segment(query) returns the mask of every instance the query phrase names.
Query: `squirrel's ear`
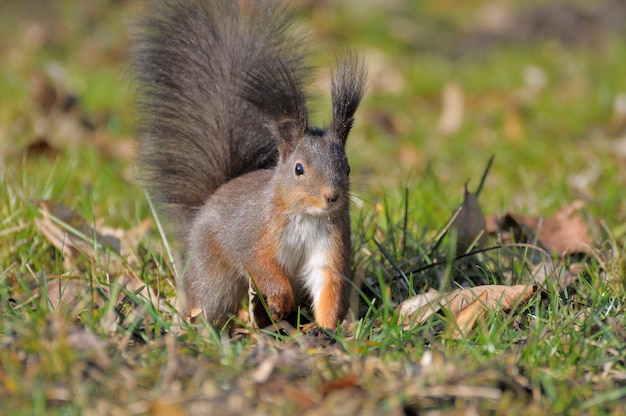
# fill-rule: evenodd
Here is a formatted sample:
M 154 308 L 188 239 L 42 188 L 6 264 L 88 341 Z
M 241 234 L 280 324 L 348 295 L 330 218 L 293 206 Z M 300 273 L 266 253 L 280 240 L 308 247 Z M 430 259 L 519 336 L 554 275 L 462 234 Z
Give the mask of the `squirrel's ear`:
M 354 120 L 353 117 L 358 107 L 365 90 L 366 72 L 364 63 L 362 58 L 354 53 L 349 52 L 341 59 L 337 59 L 337 66 L 331 75 L 331 87 L 333 118 L 332 128 L 344 145 Z
M 277 121 L 269 128 L 278 139 L 279 154 L 283 157 L 287 157 L 292 153 L 298 140 L 305 135 L 306 126 L 303 126 L 293 119 L 287 119 L 285 120 Z

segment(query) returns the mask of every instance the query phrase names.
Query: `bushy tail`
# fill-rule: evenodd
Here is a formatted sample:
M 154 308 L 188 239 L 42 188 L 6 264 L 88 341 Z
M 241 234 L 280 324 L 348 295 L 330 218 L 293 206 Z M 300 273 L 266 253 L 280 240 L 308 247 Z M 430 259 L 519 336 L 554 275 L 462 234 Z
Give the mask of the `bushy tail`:
M 304 71 L 302 37 L 295 35 L 291 27 L 292 15 L 276 2 L 269 0 L 251 0 L 244 2 L 229 0 L 160 0 L 149 2 L 148 16 L 138 23 L 131 52 L 133 72 L 138 93 L 137 106 L 139 113 L 140 154 L 139 160 L 142 177 L 153 197 L 167 208 L 179 227 L 186 228 L 194 213 L 217 188 L 231 179 L 251 171 L 274 166 L 277 158 L 276 140 L 267 132 L 259 109 L 242 98 L 243 84 L 251 73 L 285 71 L 291 72 L 294 78 L 299 79 Z

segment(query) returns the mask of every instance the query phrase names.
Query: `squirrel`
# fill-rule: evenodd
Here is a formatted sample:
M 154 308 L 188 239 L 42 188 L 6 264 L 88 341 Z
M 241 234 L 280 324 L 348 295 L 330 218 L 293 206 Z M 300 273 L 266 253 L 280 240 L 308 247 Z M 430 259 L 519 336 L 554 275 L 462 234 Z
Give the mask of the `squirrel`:
M 260 290 L 272 319 L 281 320 L 296 310 L 296 305 L 310 306 L 318 328 L 333 329 L 346 316 L 349 300 L 352 249 L 349 207 L 349 166 L 344 147 L 365 88 L 366 70 L 362 59 L 355 53 L 346 52 L 331 75 L 332 121 L 327 129 L 310 127 L 303 83 L 310 71 L 306 63 L 306 41 L 293 30 L 294 17 L 284 4 L 270 0 L 239 1 L 223 0 L 160 0 L 151 2 L 145 17 L 138 24 L 131 51 L 131 66 L 137 91 L 139 151 L 138 162 L 142 179 L 152 197 L 168 213 L 183 242 L 186 267 L 182 277 L 189 311 L 199 307 L 209 323 L 221 327 L 239 310 L 251 286 Z

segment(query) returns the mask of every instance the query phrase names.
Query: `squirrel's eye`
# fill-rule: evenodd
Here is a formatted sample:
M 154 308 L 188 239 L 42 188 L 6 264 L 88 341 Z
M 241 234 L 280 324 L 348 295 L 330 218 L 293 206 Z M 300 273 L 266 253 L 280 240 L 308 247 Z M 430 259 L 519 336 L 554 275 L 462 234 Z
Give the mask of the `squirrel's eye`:
M 301 162 L 300 164 L 298 161 L 295 166 L 295 172 L 296 176 L 300 176 L 304 174 L 305 172 L 304 167 Z
M 351 171 L 351 169 L 350 165 L 347 165 L 347 167 L 346 171 L 347 175 L 349 175 Z

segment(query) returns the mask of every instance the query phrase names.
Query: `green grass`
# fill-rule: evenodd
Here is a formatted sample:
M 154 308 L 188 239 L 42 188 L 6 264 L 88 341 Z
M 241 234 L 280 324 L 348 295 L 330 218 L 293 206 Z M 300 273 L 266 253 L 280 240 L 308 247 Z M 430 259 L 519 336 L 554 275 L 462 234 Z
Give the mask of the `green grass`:
M 228 335 L 205 324 L 180 322 L 175 315 L 173 266 L 133 167 L 133 116 L 131 91 L 125 78 L 128 23 L 141 9 L 140 2 L 62 0 L 41 8 L 39 2 L 5 1 L 0 8 L 0 203 L 0 414 L 301 414 L 427 414 L 565 414 L 616 415 L 626 411 L 626 268 L 625 154 L 618 151 L 626 133 L 626 115 L 616 112 L 615 101 L 626 92 L 626 42 L 621 31 L 607 24 L 593 45 L 552 36 L 519 40 L 513 26 L 500 33 L 501 42 L 471 41 L 492 2 L 410 1 L 385 2 L 324 2 L 306 7 L 301 15 L 319 41 L 318 63 L 330 62 L 333 50 L 351 45 L 364 52 L 370 65 L 369 89 L 348 144 L 355 194 L 352 214 L 357 303 L 349 316 L 355 323 L 350 334 L 336 333 L 335 344 L 291 330 Z M 462 199 L 465 181 L 475 190 L 491 155 L 496 157 L 479 199 L 485 215 L 512 213 L 549 217 L 578 198 L 586 201 L 581 213 L 596 245 L 590 258 L 561 260 L 556 271 L 581 270 L 577 280 L 565 289 L 553 283 L 511 312 L 490 311 L 465 338 L 453 339 L 454 317 L 444 311 L 409 331 L 398 325 L 394 310 L 401 300 L 439 286 L 530 283 L 528 260 L 534 249 L 504 248 L 472 257 L 472 263 L 447 261 L 457 254 L 451 237 L 436 238 Z M 89 225 L 113 227 L 122 238 L 122 254 L 101 245 L 67 258 L 35 224 L 42 216 L 36 202 L 42 200 L 55 201 L 75 210 Z M 443 88 L 456 83 L 463 94 L 463 122 L 449 135 L 438 130 Z M 505 11 L 513 17 L 541 2 L 508 2 Z M 526 78 L 538 69 L 546 82 L 534 93 Z M 326 97 L 315 101 L 316 116 L 324 122 L 329 104 Z M 440 260 L 446 264 L 403 277 L 399 271 L 412 270 Z M 124 286 L 134 277 L 152 290 L 148 300 L 138 287 Z M 47 107 L 40 79 L 59 98 Z M 77 290 L 64 304 L 53 301 L 60 292 Z M 27 146 L 39 140 L 47 144 L 37 152 Z M 70 111 L 61 109 L 71 96 L 77 101 Z M 152 221 L 144 232 L 138 232 L 145 220 Z

